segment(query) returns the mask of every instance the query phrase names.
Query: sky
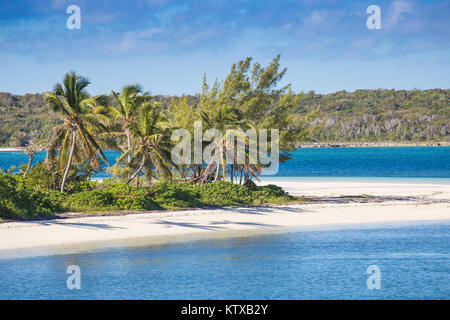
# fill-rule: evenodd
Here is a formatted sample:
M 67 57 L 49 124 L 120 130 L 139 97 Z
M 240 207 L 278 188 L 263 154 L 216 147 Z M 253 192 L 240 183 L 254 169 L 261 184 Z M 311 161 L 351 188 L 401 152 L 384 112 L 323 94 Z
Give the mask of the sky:
M 232 64 L 249 56 L 264 66 L 280 53 L 282 66 L 288 69 L 281 85 L 290 83 L 294 91 L 313 91 L 327 93 L 343 90 L 352 91 L 359 89 L 409 89 L 450 88 L 450 0 L 372 0 L 368 1 L 346 0 L 133 0 L 122 1 L 100 0 L 39 0 L 21 1 L 1 0 L 0 5 L 0 92 L 19 94 L 49 91 L 63 78 L 65 72 L 74 71 L 89 78 L 92 82 L 88 89 L 93 94 L 108 93 L 131 83 L 139 83 L 152 94 L 176 95 L 200 93 L 203 74 L 211 82 L 226 78 Z M 380 9 L 381 29 L 369 29 L 365 23 L 372 14 L 366 12 L 369 5 L 378 5 Z M 80 8 L 80 29 L 68 29 L 67 22 L 73 13 L 65 11 L 73 4 Z

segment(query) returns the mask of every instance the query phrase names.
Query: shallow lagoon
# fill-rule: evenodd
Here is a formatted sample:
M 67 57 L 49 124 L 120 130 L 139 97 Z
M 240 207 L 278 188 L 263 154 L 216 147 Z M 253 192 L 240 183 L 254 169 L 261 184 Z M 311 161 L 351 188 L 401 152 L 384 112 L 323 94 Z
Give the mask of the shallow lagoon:
M 450 299 L 450 221 L 429 223 L 398 223 L 351 226 L 306 228 L 288 232 L 213 238 L 174 243 L 156 244 L 143 240 L 138 244 L 83 252 L 0 260 L 0 299 L 204 299 Z M 81 269 L 81 290 L 69 290 L 66 286 L 66 268 L 70 265 L 78 265 Z M 365 272 L 370 265 L 377 265 L 381 272 L 381 290 L 368 290 L 366 282 L 369 275 Z

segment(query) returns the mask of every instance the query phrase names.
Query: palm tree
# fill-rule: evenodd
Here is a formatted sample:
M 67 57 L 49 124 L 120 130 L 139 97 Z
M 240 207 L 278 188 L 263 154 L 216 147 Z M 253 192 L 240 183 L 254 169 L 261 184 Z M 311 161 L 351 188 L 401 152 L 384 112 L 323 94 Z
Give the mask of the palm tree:
M 231 150 L 227 150 L 226 146 L 229 135 L 231 135 L 245 139 L 240 129 L 244 129 L 248 126 L 242 121 L 238 120 L 236 113 L 232 108 L 223 103 L 218 109 L 218 111 L 210 113 L 202 112 L 200 114 L 203 120 L 206 125 L 206 129 L 216 129 L 221 133 L 222 139 L 218 141 L 215 140 L 211 143 L 215 143 L 214 148 L 214 153 L 211 159 L 203 173 L 202 183 L 206 182 L 212 168 L 216 165 L 216 173 L 213 181 L 218 180 L 220 168 L 222 169 L 222 179 L 226 181 L 226 164 L 225 160 L 227 153 L 234 152 Z M 232 171 L 234 171 L 234 166 L 232 166 Z M 235 157 L 236 153 L 232 156 Z
M 122 129 L 125 134 L 127 138 L 127 151 L 131 150 L 131 135 L 130 128 L 137 114 L 138 110 L 142 105 L 145 101 L 145 95 L 138 95 L 142 92 L 142 88 L 138 85 L 126 85 L 122 90 L 120 94 L 116 93 L 115 91 L 111 91 L 116 101 L 117 105 L 111 107 L 111 113 L 115 119 L 119 120 L 122 125 Z M 131 162 L 131 155 L 129 152 L 127 158 L 127 163 Z
M 107 131 L 109 120 L 106 112 L 107 108 L 104 107 L 106 103 L 106 97 L 102 96 L 91 97 L 86 91 L 86 87 L 90 84 L 90 80 L 78 75 L 74 72 L 66 73 L 62 84 L 58 82 L 55 86 L 53 92 L 46 93 L 44 97 L 45 101 L 50 107 L 52 111 L 61 117 L 64 123 L 54 128 L 54 136 L 48 147 L 46 163 L 52 163 L 56 156 L 59 150 L 58 158 L 60 170 L 64 171 L 60 191 L 64 192 L 68 174 L 73 162 L 74 157 L 79 160 L 84 159 L 98 166 L 97 152 L 108 165 L 108 162 L 101 148 L 95 139 L 95 134 Z
M 171 129 L 169 121 L 161 114 L 162 109 L 160 105 L 156 103 L 145 103 L 139 110 L 136 123 L 132 123 L 129 127 L 131 137 L 135 142 L 130 149 L 123 153 L 116 163 L 115 167 L 125 163 L 125 159 L 131 156 L 130 162 L 127 161 L 126 166 L 134 171 L 133 175 L 125 182 L 128 184 L 136 178 L 140 176 L 141 172 L 144 172 L 150 183 L 156 171 L 159 175 L 165 178 L 172 177 L 172 170 L 175 166 L 171 159 L 172 143 L 170 139 Z

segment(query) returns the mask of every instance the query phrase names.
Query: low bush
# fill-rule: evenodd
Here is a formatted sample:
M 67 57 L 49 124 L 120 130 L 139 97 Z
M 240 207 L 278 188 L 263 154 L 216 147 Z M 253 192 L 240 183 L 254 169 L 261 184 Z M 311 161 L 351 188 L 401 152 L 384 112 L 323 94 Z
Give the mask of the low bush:
M 69 195 L 62 206 L 70 211 L 94 211 L 117 210 L 116 203 L 115 205 L 116 199 L 113 194 L 110 193 L 103 190 L 92 190 L 88 191 L 83 191 Z
M 197 190 L 191 186 L 182 184 L 176 184 L 164 182 L 155 185 L 151 187 L 147 188 L 149 194 L 153 196 L 155 201 L 164 209 L 179 209 L 184 208 L 203 207 L 204 205 L 199 197 Z
M 125 184 L 116 184 L 118 185 L 102 186 L 98 189 L 88 190 L 68 195 L 62 206 L 69 211 L 80 211 L 84 212 L 101 211 L 132 210 L 132 211 L 147 210 L 156 210 L 161 208 L 145 191 Z
M 213 206 L 234 206 L 259 205 L 267 203 L 284 203 L 291 202 L 296 199 L 289 195 L 280 187 L 273 185 L 249 187 L 222 181 L 200 185 L 163 182 L 148 186 L 139 188 L 111 179 L 100 182 L 71 180 L 69 192 L 64 193 L 54 190 L 54 180 L 37 179 L 40 175 L 45 173 L 45 167 L 39 167 L 30 171 L 30 176 L 25 179 L 18 175 L 7 173 L 0 173 L 0 218 L 24 220 L 37 218 L 51 215 L 59 211 L 84 212 L 116 211 L 123 210 L 136 211 L 174 209 L 193 208 Z
M 232 182 L 216 181 L 218 182 L 197 186 L 200 195 L 201 201 L 208 205 L 213 206 L 221 206 L 244 205 L 249 205 L 253 204 L 254 196 L 251 190 L 244 186 L 236 184 L 230 183 Z
M 34 219 L 42 217 L 50 216 L 61 209 L 57 200 L 57 196 L 51 192 L 47 192 L 47 190 L 41 190 L 30 185 L 27 180 L 18 175 L 13 175 L 9 173 L 0 172 L 0 218 L 5 219 L 25 220 Z

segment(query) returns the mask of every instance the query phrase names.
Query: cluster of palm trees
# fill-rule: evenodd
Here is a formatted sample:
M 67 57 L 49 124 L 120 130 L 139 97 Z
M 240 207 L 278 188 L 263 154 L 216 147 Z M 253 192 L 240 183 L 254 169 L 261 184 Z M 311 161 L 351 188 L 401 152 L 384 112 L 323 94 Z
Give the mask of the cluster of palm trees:
M 201 94 L 196 104 L 190 105 L 185 97 L 176 98 L 165 108 L 153 99 L 138 85 L 127 85 L 119 92 L 112 91 L 112 99 L 104 95 L 90 96 L 85 89 L 90 83 L 87 79 L 72 72 L 65 74 L 63 82 L 56 85 L 53 91 L 45 94 L 45 101 L 54 113 L 62 119 L 62 124 L 55 127 L 52 141 L 48 144 L 46 163 L 50 169 L 57 170 L 62 176 L 60 191 L 64 191 L 69 172 L 76 173 L 81 162 L 92 168 L 98 168 L 102 160 L 109 165 L 102 148 L 118 150 L 122 153 L 110 171 L 128 183 L 135 181 L 137 186 L 142 175 L 151 184 L 153 180 L 174 179 L 204 183 L 228 179 L 232 182 L 248 184 L 262 172 L 263 166 L 258 159 L 252 159 L 249 137 L 244 137 L 244 152 L 232 151 L 231 157 L 243 156 L 245 161 L 224 161 L 231 154 L 227 147 L 228 134 L 239 136 L 243 130 L 254 129 L 259 132 L 263 129 L 278 129 L 280 134 L 277 142 L 281 148 L 280 161 L 288 159 L 287 151 L 309 132 L 307 123 L 291 112 L 298 106 L 302 93 L 294 94 L 288 85 L 278 89 L 277 84 L 285 74 L 286 69 L 280 70 L 278 55 L 268 66 L 264 67 L 248 58 L 233 65 L 229 74 L 223 82 L 215 82 L 210 88 L 204 79 Z M 174 129 L 181 128 L 189 131 L 192 137 L 195 130 L 194 121 L 201 121 L 203 131 L 210 129 L 218 130 L 222 136 L 221 141 L 209 142 L 201 141 L 202 156 L 205 149 L 212 152 L 210 159 L 200 164 L 175 164 L 172 155 L 174 143 L 171 138 Z M 191 140 L 191 146 L 197 142 Z
M 249 122 L 239 118 L 233 109 L 226 104 L 221 104 L 217 111 L 208 113 L 204 111 L 199 112 L 204 125 L 203 129 L 206 130 L 210 129 L 217 130 L 220 134 L 221 139 L 214 139 L 210 145 L 212 152 L 210 159 L 207 163 L 200 165 L 197 176 L 192 180 L 198 180 L 204 183 L 210 181 L 214 182 L 221 178 L 226 181 L 228 175 L 231 182 L 235 180 L 241 184 L 244 173 L 245 177 L 244 183 L 248 185 L 250 176 L 258 179 L 258 175 L 261 174 L 262 167 L 254 157 L 250 150 L 252 144 L 257 145 L 258 141 L 244 133 L 244 130 L 255 129 Z M 243 148 L 233 148 L 239 143 L 244 143 Z M 228 163 L 227 158 L 231 158 L 231 163 Z M 234 145 L 229 147 L 230 142 Z
M 90 96 L 85 89 L 91 83 L 85 78 L 71 71 L 65 75 L 63 82 L 56 85 L 53 91 L 45 94 L 44 99 L 54 113 L 61 118 L 62 123 L 54 128 L 53 138 L 47 147 L 46 163 L 51 170 L 58 170 L 62 176 L 60 191 L 64 192 L 70 170 L 77 171 L 80 163 L 87 163 L 90 168 L 99 168 L 101 160 L 110 165 L 102 149 L 106 148 L 121 151 L 121 155 L 110 169 L 114 175 L 125 179 L 127 185 L 135 180 L 138 187 L 140 177 L 144 176 L 150 184 L 155 179 L 173 180 L 174 174 L 183 179 L 202 183 L 213 182 L 219 179 L 225 180 L 229 174 L 231 182 L 237 181 L 237 172 L 241 173 L 239 182 L 241 184 L 244 172 L 246 182 L 250 176 L 256 177 L 262 168 L 256 164 L 250 165 L 248 152 L 246 154 L 248 164 L 230 165 L 225 164 L 227 133 L 236 132 L 237 128 L 241 129 L 245 124 L 237 119 L 231 109 L 224 104 L 214 113 L 191 109 L 205 125 L 205 129 L 215 129 L 224 134 L 219 146 L 212 143 L 213 153 L 210 162 L 202 164 L 187 164 L 177 165 L 173 162 L 171 153 L 174 143 L 171 139 L 171 134 L 178 126 L 165 115 L 162 105 L 152 100 L 148 94 L 138 85 L 126 85 L 120 93 L 112 91 L 113 103 L 104 95 Z M 203 141 L 203 149 L 208 144 Z
M 92 97 L 87 93 L 86 88 L 90 82 L 85 78 L 71 71 L 65 75 L 63 82 L 56 85 L 53 91 L 45 94 L 45 102 L 50 106 L 51 110 L 63 120 L 62 124 L 54 128 L 53 138 L 47 148 L 46 162 L 50 168 L 58 170 L 62 173 L 61 192 L 64 192 L 67 179 L 70 170 L 77 170 L 77 164 L 84 162 L 95 168 L 100 166 L 100 159 L 109 164 L 101 146 L 122 151 L 122 155 L 113 168 L 117 175 L 124 174 L 128 176 L 126 182 L 129 183 L 144 173 L 150 180 L 155 174 L 154 168 L 158 169 L 157 174 L 166 177 L 171 175 L 170 140 L 170 125 L 163 116 L 161 106 L 150 99 L 137 84 L 124 87 L 121 93 L 112 92 L 116 104 L 110 105 L 106 96 L 102 95 Z M 122 135 L 126 140 L 126 150 L 120 148 L 118 141 Z

